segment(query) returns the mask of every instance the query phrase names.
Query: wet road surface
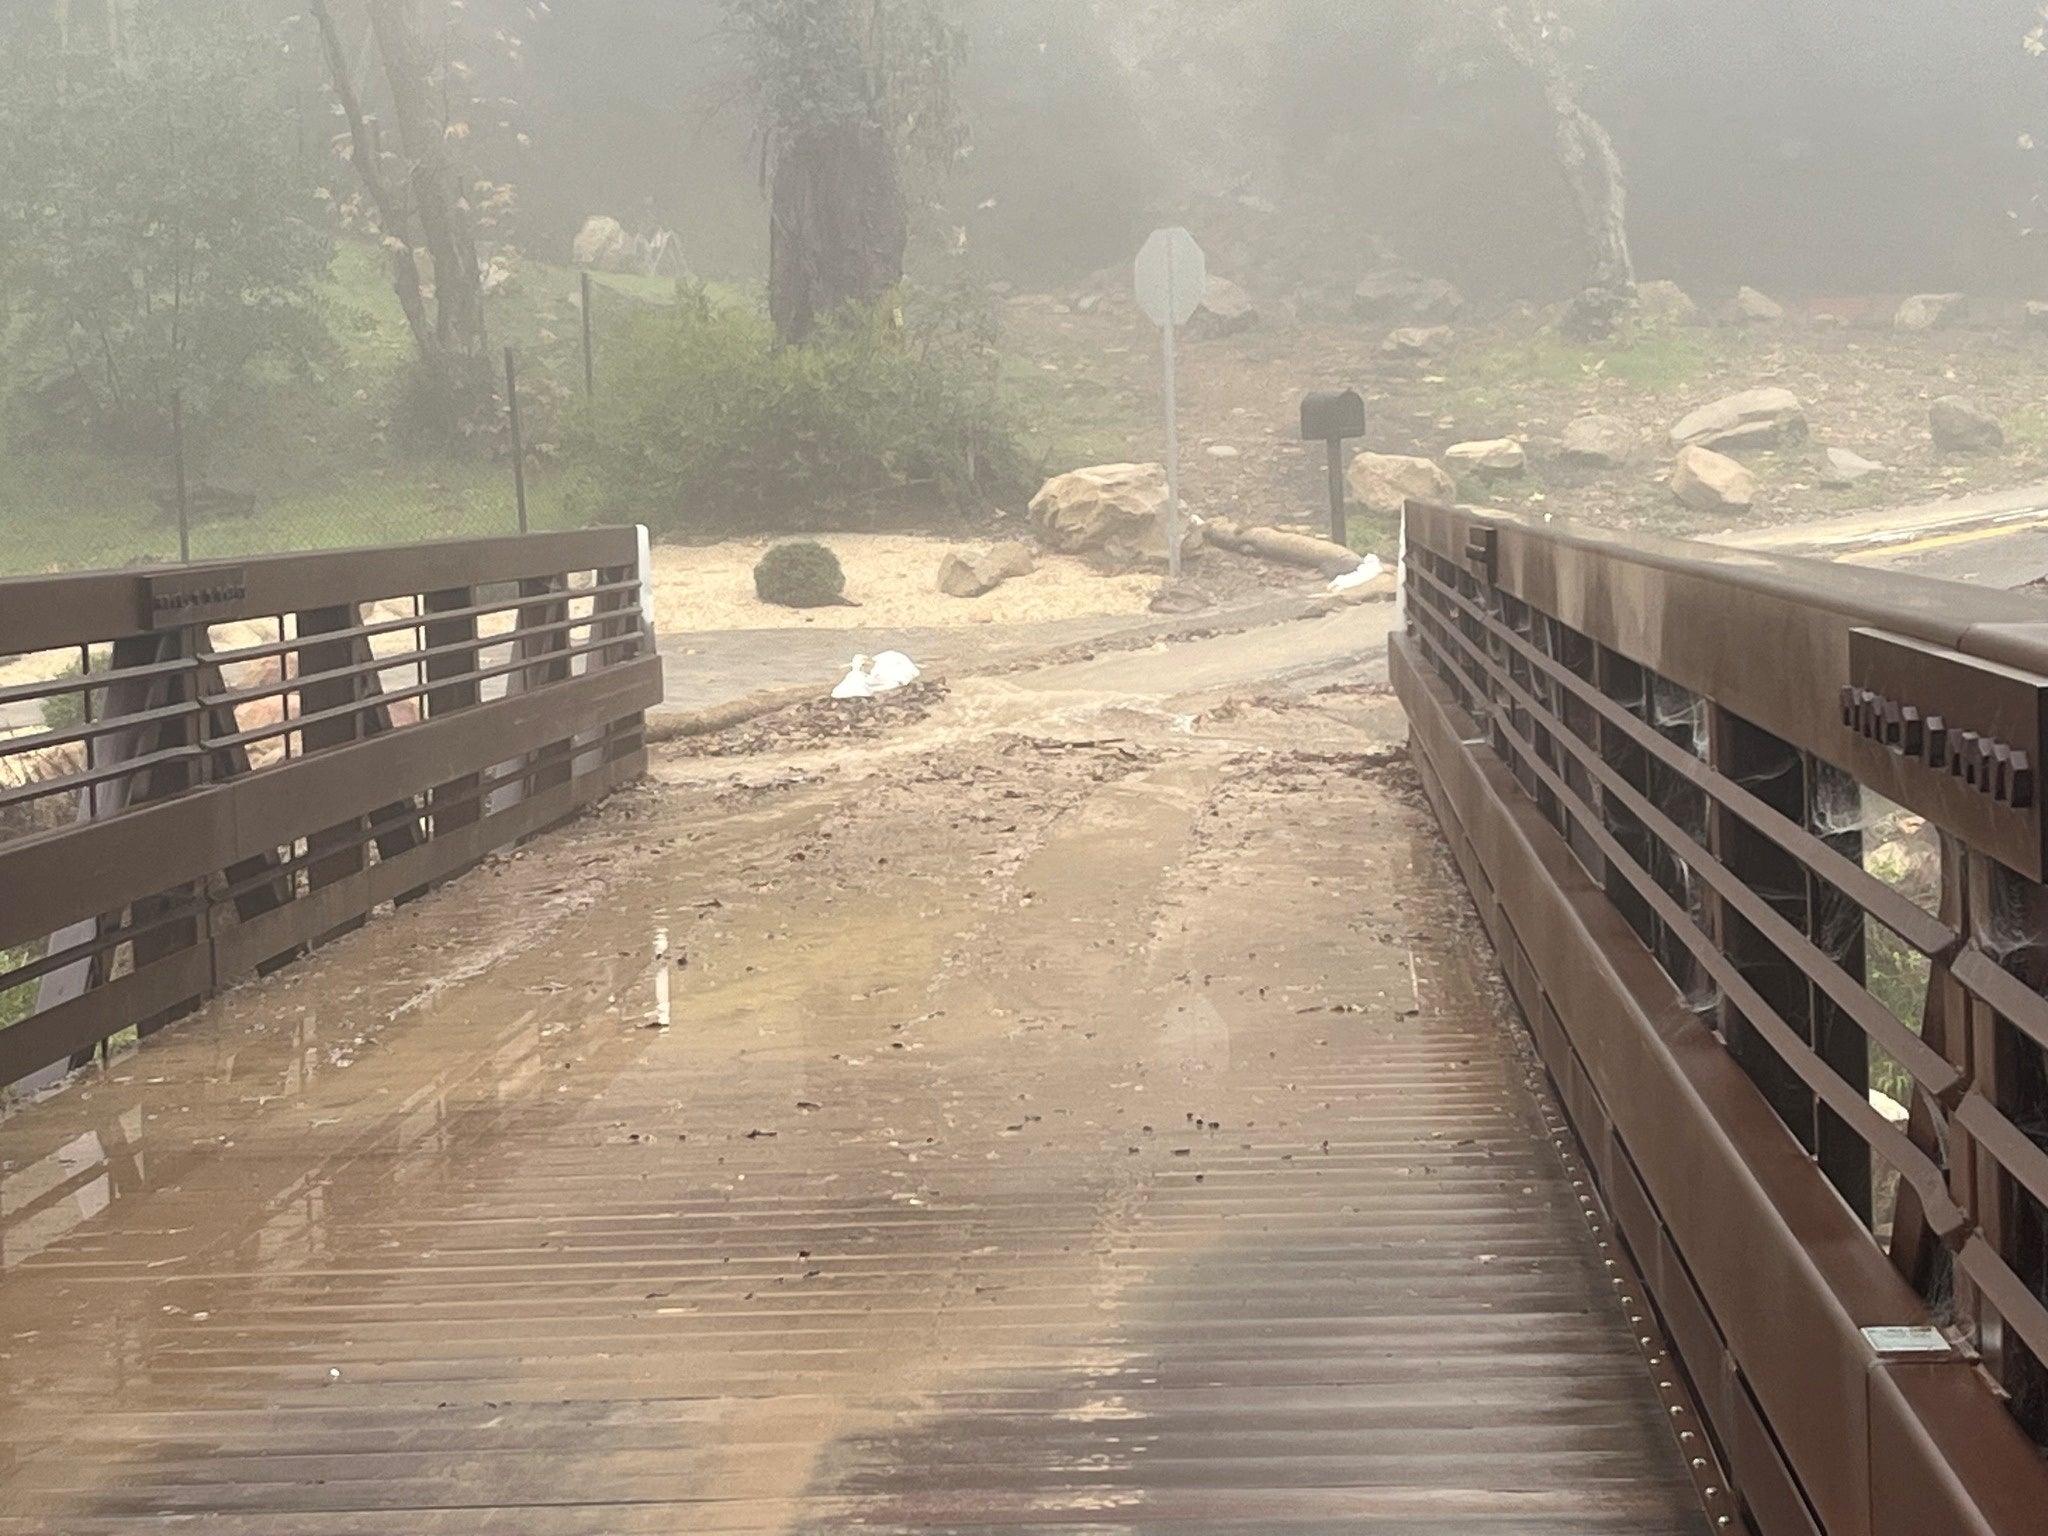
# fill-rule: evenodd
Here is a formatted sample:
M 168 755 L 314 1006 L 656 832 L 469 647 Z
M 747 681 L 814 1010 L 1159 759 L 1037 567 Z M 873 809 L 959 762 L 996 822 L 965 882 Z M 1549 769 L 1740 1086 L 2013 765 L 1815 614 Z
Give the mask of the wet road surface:
M 232 1536 L 986 1531 L 1694 1536 L 1706 1530 L 1642 1357 L 1589 1240 L 1528 1051 L 1492 980 L 1491 959 L 1397 751 L 1400 723 L 1369 650 L 1382 613 L 997 679 L 970 679 L 885 738 L 720 762 L 678 757 L 585 823 L 230 997 L 90 1081 L 0 1122 L 0 1533 L 196 1529 Z

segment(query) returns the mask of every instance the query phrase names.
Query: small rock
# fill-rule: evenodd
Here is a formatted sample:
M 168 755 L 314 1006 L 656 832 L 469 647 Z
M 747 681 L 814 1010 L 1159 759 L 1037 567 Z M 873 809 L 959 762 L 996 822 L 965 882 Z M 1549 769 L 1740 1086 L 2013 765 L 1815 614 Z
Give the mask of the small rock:
M 1408 500 L 1447 506 L 1456 504 L 1457 488 L 1450 475 L 1428 458 L 1360 452 L 1353 458 L 1348 475 L 1350 497 L 1378 516 L 1400 516 Z
M 2034 330 L 2048 330 L 2048 301 L 2036 301 L 2027 301 L 2025 309 L 2027 327 Z
M 1674 327 L 1689 327 L 1702 323 L 1702 311 L 1689 294 L 1675 282 L 1660 280 L 1640 285 L 1637 292 L 1638 307 L 1641 318 L 1653 326 Z
M 1212 274 L 1208 277 L 1202 302 L 1187 328 L 1188 334 L 1196 338 L 1217 338 L 1237 334 L 1256 326 L 1260 315 L 1244 288 L 1229 280 Z
M 1899 307 L 1894 318 L 1894 329 L 1903 332 L 1926 332 L 1947 327 L 1966 316 L 1969 299 L 1960 293 L 1918 295 L 1907 298 Z
M 1241 450 L 1232 445 L 1220 444 L 1212 444 L 1206 450 L 1208 456 L 1221 460 L 1234 460 L 1241 457 Z
M 955 598 L 969 599 L 981 597 L 1011 579 L 1032 574 L 1037 568 L 1036 554 L 1029 545 L 1019 541 L 1009 541 L 984 551 L 953 551 L 942 560 L 937 583 L 940 591 Z
M 1353 294 L 1353 311 L 1361 320 L 1394 324 L 1438 325 L 1452 320 L 1464 306 L 1464 296 L 1447 280 L 1426 277 L 1403 268 L 1392 267 L 1373 272 L 1359 282 Z
M 1567 427 L 1560 445 L 1559 456 L 1564 463 L 1583 468 L 1617 468 L 1627 465 L 1639 442 L 1637 431 L 1627 422 L 1617 417 L 1596 414 L 1579 417 Z
M 1213 605 L 1202 592 L 1186 584 L 1166 583 L 1149 600 L 1148 607 L 1152 613 L 1168 615 L 1183 615 L 1204 612 Z
M 1851 486 L 1870 476 L 1889 472 L 1884 466 L 1843 448 L 1829 448 L 1826 453 L 1826 461 L 1822 476 L 1823 484 L 1834 487 Z
M 1405 327 L 1394 330 L 1383 342 L 1380 350 L 1385 356 L 1412 359 L 1425 359 L 1435 355 L 1454 333 L 1449 325 L 1426 327 Z
M 1753 288 L 1745 286 L 1739 289 L 1728 310 L 1731 320 L 1738 324 L 1775 324 L 1787 318 L 1785 308 L 1772 298 Z
M 1447 465 L 1455 472 L 1501 475 L 1518 474 L 1527 467 L 1527 455 L 1521 444 L 1510 438 L 1457 444 L 1446 450 L 1444 457 Z
M 1674 449 L 1695 445 L 1717 450 L 1765 448 L 1805 436 L 1808 426 L 1803 404 L 1789 390 L 1773 387 L 1750 390 L 1723 398 L 1686 416 L 1672 430 L 1669 438 Z
M 1678 453 L 1671 484 L 1674 495 L 1687 506 L 1701 512 L 1746 511 L 1754 505 L 1759 485 L 1753 473 L 1737 461 L 1702 447 L 1690 446 Z
M 1997 419 L 1963 396 L 1948 396 L 1936 400 L 1930 408 L 1930 422 L 1935 445 L 1938 451 L 1948 454 L 1973 454 L 2003 450 L 2007 441 L 2003 428 Z

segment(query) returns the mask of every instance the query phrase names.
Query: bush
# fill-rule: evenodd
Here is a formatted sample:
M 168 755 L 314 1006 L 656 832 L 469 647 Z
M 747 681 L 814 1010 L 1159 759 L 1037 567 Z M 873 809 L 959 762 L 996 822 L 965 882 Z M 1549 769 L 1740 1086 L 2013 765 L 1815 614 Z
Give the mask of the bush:
M 865 526 L 910 507 L 949 510 L 1028 487 L 1025 459 L 998 398 L 993 319 L 964 306 L 938 305 L 906 314 L 891 304 L 840 318 L 803 347 L 781 347 L 770 322 L 757 311 L 717 307 L 700 291 L 685 291 L 675 309 L 638 315 L 609 346 L 597 400 L 572 423 L 565 438 L 575 512 L 602 521 L 643 521 L 660 532 L 707 537 L 743 532 Z
M 796 609 L 820 608 L 844 604 L 846 581 L 840 562 L 830 549 L 814 541 L 783 543 L 772 547 L 757 565 L 754 572 L 757 595 L 765 602 Z

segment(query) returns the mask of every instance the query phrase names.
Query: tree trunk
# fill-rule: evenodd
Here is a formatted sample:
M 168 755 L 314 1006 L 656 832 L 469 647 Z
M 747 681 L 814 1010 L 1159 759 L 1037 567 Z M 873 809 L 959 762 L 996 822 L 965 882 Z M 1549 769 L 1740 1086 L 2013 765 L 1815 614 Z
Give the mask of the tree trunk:
M 1505 7 L 1496 14 L 1502 38 L 1510 54 L 1536 78 L 1552 116 L 1558 162 L 1577 205 L 1586 242 L 1590 268 L 1588 285 L 1574 304 L 1566 327 L 1580 334 L 1599 338 L 1611 334 L 1635 303 L 1636 279 L 1627 230 L 1627 183 L 1620 157 L 1608 132 L 1585 108 L 1542 18 L 1526 7 Z
M 907 202 L 893 146 L 879 124 L 857 120 L 816 128 L 795 130 L 775 160 L 771 196 L 770 313 L 783 341 L 800 345 L 812 335 L 819 322 L 849 305 L 872 305 L 903 281 L 909 226 Z
M 408 161 L 413 206 L 434 268 L 437 343 L 446 358 L 488 364 L 488 343 L 482 301 L 482 282 L 465 182 L 447 150 L 446 125 L 436 117 L 426 63 L 407 13 L 407 0 L 368 0 L 368 7 L 396 117 L 402 150 Z
M 310 8 L 319 29 L 334 88 L 351 132 L 351 161 L 364 190 L 375 206 L 390 262 L 393 287 L 412 334 L 421 363 L 431 369 L 439 369 L 437 337 L 427 313 L 423 281 L 408 225 L 407 209 L 382 174 L 376 136 L 357 96 L 341 39 L 324 0 L 314 0 Z

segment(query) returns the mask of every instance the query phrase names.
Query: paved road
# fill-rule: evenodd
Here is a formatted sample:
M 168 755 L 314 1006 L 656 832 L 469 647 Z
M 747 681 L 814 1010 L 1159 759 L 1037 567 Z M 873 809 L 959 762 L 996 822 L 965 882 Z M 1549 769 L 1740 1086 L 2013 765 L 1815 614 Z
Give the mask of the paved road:
M 610 1536 L 790 1532 L 1318 1533 L 1704 1536 L 1667 1418 L 1552 1139 L 1556 1110 L 1499 995 L 1486 945 L 1397 754 L 1399 711 L 1383 693 L 1384 609 L 1012 675 L 959 678 L 928 715 L 880 738 L 717 762 L 662 754 L 655 779 L 570 833 L 449 887 L 276 978 L 239 990 L 94 1080 L 0 1123 L 0 1534 L 77 1536 L 195 1528 L 225 1536 Z
M 1804 555 L 2010 589 L 2048 577 L 2048 484 L 2013 491 L 1916 506 L 1872 511 L 1823 522 L 1728 536 L 1717 542 L 1745 548 Z

